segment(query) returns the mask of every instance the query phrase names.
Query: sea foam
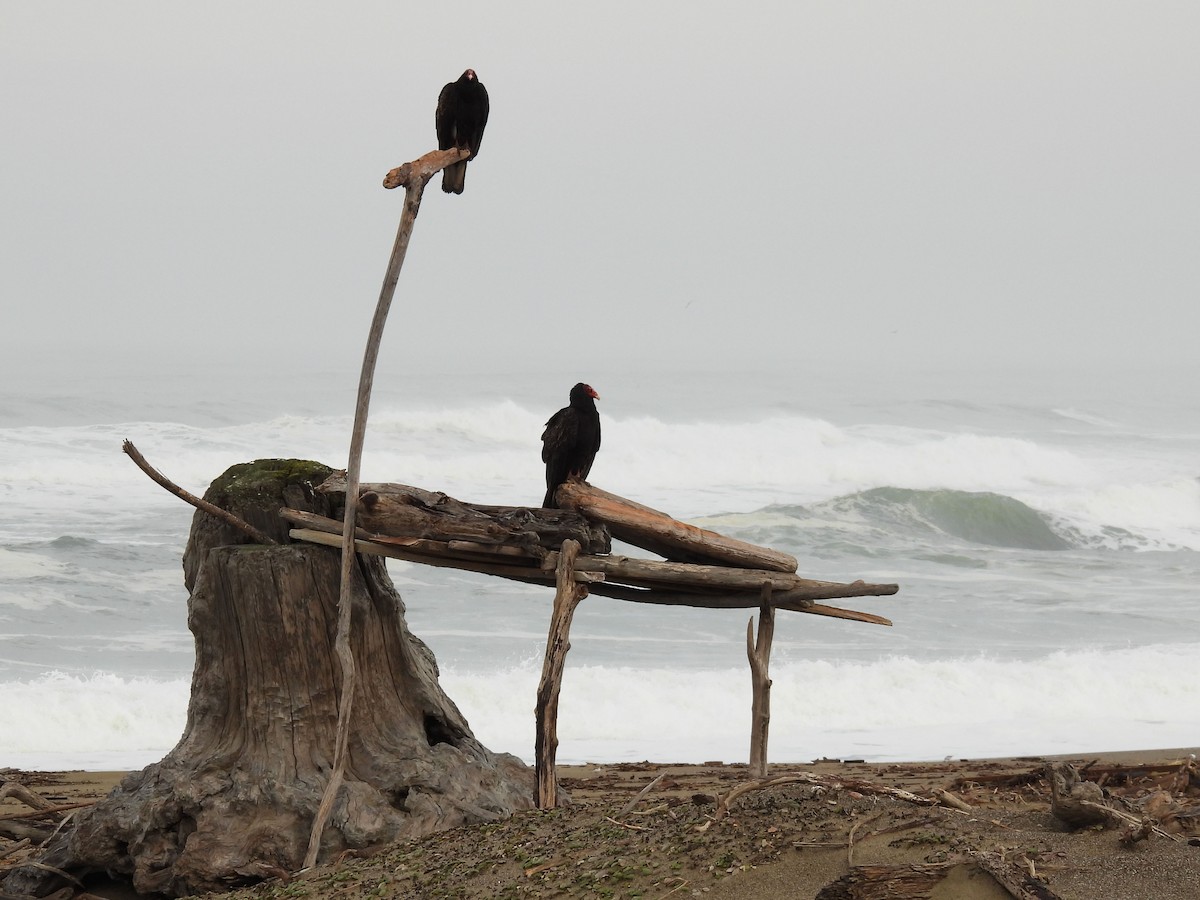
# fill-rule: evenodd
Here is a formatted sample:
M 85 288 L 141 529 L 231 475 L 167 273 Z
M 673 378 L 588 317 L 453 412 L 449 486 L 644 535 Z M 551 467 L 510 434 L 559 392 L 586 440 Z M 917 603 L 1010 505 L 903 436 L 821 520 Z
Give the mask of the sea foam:
M 1187 677 L 1200 645 L 1115 651 L 1059 652 L 1037 660 L 995 660 L 980 656 L 922 662 L 902 655 L 869 662 L 804 661 L 772 666 L 772 759 L 795 762 L 827 755 L 897 760 L 1035 752 L 1075 752 L 1194 745 L 1200 738 L 1200 683 Z M 745 760 L 748 752 L 750 681 L 747 670 L 694 671 L 583 666 L 574 669 L 568 662 L 561 694 L 558 731 L 560 761 L 582 762 L 601 760 Z M 484 678 L 445 672 L 442 682 L 486 745 L 530 759 L 534 725 L 530 707 L 539 673 L 530 665 Z
M 864 662 L 820 660 L 792 661 L 772 666 L 771 758 L 780 762 L 803 762 L 821 756 L 860 757 L 878 761 L 1039 752 L 1061 753 L 1194 745 L 1200 738 L 1200 683 L 1188 676 L 1200 644 L 1057 653 L 1031 660 L 997 660 L 983 656 L 921 661 L 902 655 Z M 559 761 L 574 763 L 648 759 L 666 761 L 745 760 L 748 752 L 750 681 L 747 669 L 695 670 L 609 666 L 572 666 L 568 658 L 559 709 Z M 55 768 L 79 752 L 161 758 L 179 739 L 186 717 L 188 682 L 122 678 L 107 673 L 84 677 L 51 673 L 35 680 L 8 684 L 1 706 L 7 727 L 0 735 L 0 766 L 19 758 L 42 768 Z M 532 761 L 535 697 L 541 664 L 534 661 L 488 673 L 443 672 L 441 683 L 486 746 Z
M 13 764 L 12 759 L 32 760 L 40 767 L 56 767 L 81 754 L 106 754 L 108 759 L 139 759 L 149 755 L 159 759 L 174 745 L 183 731 L 190 687 L 187 679 L 159 680 L 147 678 L 128 678 L 105 672 L 82 675 L 52 671 L 34 679 L 5 682 L 0 703 L 0 718 L 5 723 L 0 735 L 0 766 Z

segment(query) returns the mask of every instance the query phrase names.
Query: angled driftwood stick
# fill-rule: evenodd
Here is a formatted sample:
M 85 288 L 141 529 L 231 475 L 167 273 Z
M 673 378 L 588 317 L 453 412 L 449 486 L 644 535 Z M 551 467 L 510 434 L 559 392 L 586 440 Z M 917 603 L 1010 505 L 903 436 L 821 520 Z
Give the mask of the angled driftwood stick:
M 272 545 L 277 542 L 250 524 L 225 510 L 183 489 L 168 479 L 149 464 L 131 441 L 125 440 L 122 446 L 123 451 L 134 461 L 136 465 L 154 481 L 176 496 L 193 506 L 240 530 L 258 543 Z
M 659 773 L 655 778 L 644 786 L 617 814 L 616 818 L 621 818 L 630 813 L 644 797 L 654 789 L 666 776 L 666 771 Z
M 607 525 L 613 536 L 674 560 L 717 563 L 721 565 L 795 573 L 798 565 L 797 560 L 789 554 L 755 545 L 676 520 L 667 514 L 577 480 L 570 480 L 557 488 L 556 497 L 561 507 L 576 509 L 587 518 Z

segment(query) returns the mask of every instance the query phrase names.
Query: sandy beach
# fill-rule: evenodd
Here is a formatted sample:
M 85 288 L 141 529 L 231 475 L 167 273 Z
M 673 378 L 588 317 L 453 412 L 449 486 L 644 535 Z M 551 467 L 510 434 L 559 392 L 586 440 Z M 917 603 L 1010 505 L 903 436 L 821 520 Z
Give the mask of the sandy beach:
M 841 898 L 872 897 L 986 898 L 1031 897 L 1070 900 L 1195 900 L 1200 880 L 1200 785 L 1194 748 L 1080 755 L 886 764 L 831 760 L 770 767 L 771 784 L 730 797 L 734 789 L 753 783 L 744 765 L 713 762 L 696 765 L 646 762 L 561 767 L 560 780 L 572 803 L 552 811 L 523 813 L 503 822 L 459 828 L 222 895 L 229 898 L 330 897 L 464 898 L 572 897 Z M 1162 832 L 1134 842 L 1122 841 L 1119 827 L 1071 829 L 1051 813 L 1049 789 L 1043 775 L 1047 762 L 1067 760 L 1105 788 L 1107 802 L 1139 821 L 1145 804 L 1157 796 Z M 23 785 L 60 808 L 100 799 L 125 776 L 124 772 L 7 772 L 4 782 Z M 79 897 L 126 898 L 134 895 L 119 884 L 91 880 Z M 0 822 L 29 811 L 27 804 L 10 795 L 0 801 Z M 0 837 L 0 866 L 13 865 L 22 854 L 15 841 Z M 1166 795 L 1175 814 L 1163 816 Z

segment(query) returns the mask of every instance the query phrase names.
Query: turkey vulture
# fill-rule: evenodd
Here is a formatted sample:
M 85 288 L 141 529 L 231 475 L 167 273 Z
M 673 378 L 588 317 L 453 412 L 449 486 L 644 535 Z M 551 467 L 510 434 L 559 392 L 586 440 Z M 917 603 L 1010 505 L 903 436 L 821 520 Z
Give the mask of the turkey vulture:
M 554 508 L 554 494 L 558 486 L 573 475 L 586 480 L 601 442 L 601 433 L 599 416 L 594 401 L 600 397 L 591 386 L 579 382 L 569 392 L 569 405 L 554 414 L 548 421 L 542 436 L 543 445 L 542 458 L 546 465 L 547 492 L 543 504 L 543 508 Z
M 467 69 L 457 81 L 446 84 L 439 95 L 435 118 L 439 149 L 466 148 L 470 150 L 469 159 L 474 159 L 477 154 L 489 114 L 489 100 L 487 92 L 473 69 Z M 443 170 L 442 188 L 444 192 L 461 194 L 464 188 L 467 160 L 451 164 Z

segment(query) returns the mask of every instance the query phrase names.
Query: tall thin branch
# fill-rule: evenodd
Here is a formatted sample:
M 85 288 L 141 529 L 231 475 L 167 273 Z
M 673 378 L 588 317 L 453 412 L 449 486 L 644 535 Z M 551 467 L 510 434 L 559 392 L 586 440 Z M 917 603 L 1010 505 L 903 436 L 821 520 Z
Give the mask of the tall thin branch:
M 351 643 L 352 586 L 356 572 L 355 533 L 361 462 L 373 380 L 383 331 L 425 188 L 429 180 L 446 166 L 467 157 L 469 150 L 457 149 L 434 151 L 389 172 L 384 181 L 385 188 L 404 186 L 406 190 L 403 211 L 368 337 L 362 365 L 346 477 L 346 502 L 343 529 L 338 624 L 334 650 L 339 660 L 342 678 L 333 767 L 314 820 L 303 868 L 315 866 L 324 829 L 344 776 L 356 673 Z

